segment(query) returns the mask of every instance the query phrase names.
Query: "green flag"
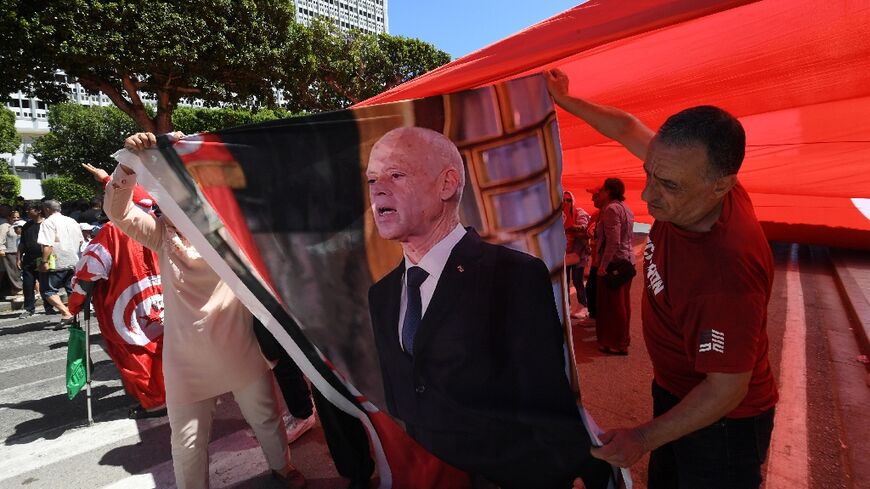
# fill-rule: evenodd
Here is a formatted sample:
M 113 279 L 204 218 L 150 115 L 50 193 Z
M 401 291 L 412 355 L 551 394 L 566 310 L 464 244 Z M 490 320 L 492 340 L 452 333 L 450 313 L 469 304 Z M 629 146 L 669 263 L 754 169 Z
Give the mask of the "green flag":
M 69 399 L 73 399 L 86 383 L 86 360 L 85 333 L 77 323 L 69 327 L 69 337 L 66 372 L 66 382 Z

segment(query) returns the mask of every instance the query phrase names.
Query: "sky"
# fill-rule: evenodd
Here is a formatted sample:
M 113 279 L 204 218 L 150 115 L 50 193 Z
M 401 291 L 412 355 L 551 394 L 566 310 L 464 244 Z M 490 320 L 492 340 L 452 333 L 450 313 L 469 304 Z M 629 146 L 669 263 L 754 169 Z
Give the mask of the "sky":
M 387 7 L 390 34 L 418 38 L 431 43 L 456 59 L 486 46 L 581 3 L 584 0 L 388 0 Z

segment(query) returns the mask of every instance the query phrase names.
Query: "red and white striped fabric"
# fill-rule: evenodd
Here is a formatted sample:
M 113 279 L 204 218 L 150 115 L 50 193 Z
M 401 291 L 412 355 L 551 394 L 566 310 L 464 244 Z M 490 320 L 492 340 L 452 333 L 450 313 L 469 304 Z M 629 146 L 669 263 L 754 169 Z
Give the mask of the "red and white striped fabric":
M 70 311 L 76 315 L 85 304 L 86 294 L 81 282 L 93 282 L 92 301 L 108 353 L 119 369 L 125 389 L 147 409 L 165 404 L 165 392 L 162 369 L 163 301 L 157 255 L 126 236 L 111 223 L 107 223 L 86 248 L 76 267 L 72 294 L 69 301 Z

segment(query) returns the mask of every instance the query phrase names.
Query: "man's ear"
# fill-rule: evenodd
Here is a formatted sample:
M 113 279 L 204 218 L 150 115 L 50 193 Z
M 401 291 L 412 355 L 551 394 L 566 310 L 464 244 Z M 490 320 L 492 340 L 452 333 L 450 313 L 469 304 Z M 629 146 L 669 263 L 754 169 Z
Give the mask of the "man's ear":
M 452 199 L 457 194 L 460 180 L 458 171 L 455 168 L 449 167 L 442 173 L 441 187 L 439 195 L 442 201 L 447 201 Z
M 737 174 L 732 174 L 730 175 L 722 176 L 717 179 L 714 185 L 714 192 L 717 198 L 722 197 L 728 192 L 736 185 L 737 181 Z

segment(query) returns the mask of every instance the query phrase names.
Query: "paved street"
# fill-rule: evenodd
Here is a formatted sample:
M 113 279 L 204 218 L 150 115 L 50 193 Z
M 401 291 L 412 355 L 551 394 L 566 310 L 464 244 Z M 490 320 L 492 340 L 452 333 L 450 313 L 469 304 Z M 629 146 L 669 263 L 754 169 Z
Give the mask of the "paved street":
M 0 488 L 66 488 L 174 488 L 166 418 L 136 422 L 124 418 L 133 401 L 123 393 L 116 370 L 100 346 L 100 335 L 93 334 L 95 426 L 87 427 L 84 393 L 71 402 L 66 398 L 64 376 L 67 332 L 52 330 L 56 317 L 37 316 L 18 321 L 13 313 L 0 314 Z M 858 350 L 823 249 L 778 244 L 775 248 L 777 272 L 770 308 L 769 330 L 773 368 L 779 380 L 781 397 L 777 410 L 776 429 L 766 472 L 766 488 L 870 488 L 865 459 L 855 459 L 867 451 L 870 393 L 865 384 L 866 370 L 856 359 Z M 640 295 L 642 283 L 638 276 L 633 285 L 632 344 L 629 357 L 605 357 L 594 347 L 594 331 L 577 324 L 574 329 L 584 402 L 596 421 L 605 428 L 637 424 L 650 417 L 649 384 L 652 373 L 640 331 Z M 218 408 L 211 448 L 211 483 L 213 488 L 276 488 L 268 477 L 265 462 L 230 396 L 225 396 Z M 309 479 L 311 489 L 343 488 L 346 484 L 335 473 L 319 426 L 292 444 L 293 461 Z M 631 469 L 636 488 L 646 488 L 645 460 Z
M 68 332 L 52 330 L 60 316 L 37 315 L 25 320 L 16 320 L 17 313 L 0 313 L 0 440 L 0 488 L 107 488 L 128 489 L 175 488 L 169 445 L 169 428 L 167 418 L 138 421 L 126 419 L 127 410 L 136 403 L 123 392 L 116 368 L 102 348 L 96 324 L 92 328 L 91 340 L 94 365 L 93 402 L 95 425 L 88 427 L 84 390 L 72 401 L 67 399 L 64 374 Z M 224 396 L 218 407 L 210 451 L 212 488 L 265 489 L 279 487 L 269 476 L 265 460 L 231 396 Z M 331 489 L 347 485 L 335 472 L 321 431 L 318 425 L 291 445 L 293 463 L 308 477 L 311 489 Z

